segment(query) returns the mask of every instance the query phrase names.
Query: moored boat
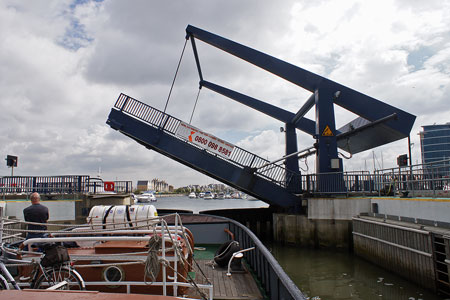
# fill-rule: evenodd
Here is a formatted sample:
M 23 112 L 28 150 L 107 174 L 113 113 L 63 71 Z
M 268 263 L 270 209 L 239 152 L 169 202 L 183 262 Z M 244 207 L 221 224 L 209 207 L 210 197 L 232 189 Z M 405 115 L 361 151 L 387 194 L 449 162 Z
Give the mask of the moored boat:
M 157 200 L 154 191 L 146 191 L 141 194 L 137 195 L 134 195 L 133 193 L 133 198 L 135 199 L 135 203 L 145 203 L 156 202 Z
M 197 196 L 195 192 L 191 192 L 188 196 L 190 198 L 197 198 Z
M 214 195 L 211 191 L 207 191 L 206 193 L 205 191 L 204 199 L 208 200 L 213 199 L 214 199 Z
M 234 192 L 231 194 L 231 198 L 234 199 L 241 199 L 242 197 L 241 193 L 236 191 L 237 192 Z
M 262 299 L 266 297 L 273 299 L 303 299 L 303 296 L 264 246 L 249 229 L 235 221 L 226 218 L 207 215 L 173 214 L 158 216 L 152 205 L 134 205 L 130 206 L 99 206 L 91 209 L 87 224 L 75 227 L 70 230 L 52 231 L 53 237 L 27 240 L 22 243 L 29 245 L 40 242 L 75 242 L 77 247 L 68 249 L 73 266 L 82 276 L 88 290 L 109 292 L 134 293 L 181 296 L 196 299 Z M 261 286 L 259 289 L 250 272 L 251 268 L 260 279 Z M 40 258 L 40 253 L 25 253 L 22 258 Z M 17 277 L 27 277 L 26 271 L 23 267 Z M 221 285 L 213 288 L 213 283 Z M 48 224 L 53 227 L 58 224 Z M 21 282 L 23 287 L 27 283 Z M 245 264 L 240 261 L 245 260 Z

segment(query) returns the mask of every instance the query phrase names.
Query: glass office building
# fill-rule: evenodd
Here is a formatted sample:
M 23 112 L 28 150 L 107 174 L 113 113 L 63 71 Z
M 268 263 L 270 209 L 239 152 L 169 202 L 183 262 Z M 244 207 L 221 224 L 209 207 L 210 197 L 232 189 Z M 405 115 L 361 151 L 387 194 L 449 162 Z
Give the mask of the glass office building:
M 442 125 L 430 125 L 422 126 L 423 130 L 419 133 L 420 137 L 422 162 L 424 164 L 433 164 L 427 167 L 431 173 L 433 168 L 433 173 L 439 177 L 450 176 L 450 166 L 449 162 L 450 158 L 450 122 Z

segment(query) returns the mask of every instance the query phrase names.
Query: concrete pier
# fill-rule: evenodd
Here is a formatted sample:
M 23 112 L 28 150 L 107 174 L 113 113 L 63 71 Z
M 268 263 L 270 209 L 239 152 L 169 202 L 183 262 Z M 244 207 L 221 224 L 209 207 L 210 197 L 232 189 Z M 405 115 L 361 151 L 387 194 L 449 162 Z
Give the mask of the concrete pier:
M 362 213 L 369 212 L 371 208 L 371 203 L 369 198 L 312 198 L 303 201 L 307 201 L 307 215 L 298 215 L 282 213 L 273 213 L 273 220 L 274 240 L 278 242 L 293 244 L 303 246 L 341 248 L 351 248 L 352 240 L 352 217 Z

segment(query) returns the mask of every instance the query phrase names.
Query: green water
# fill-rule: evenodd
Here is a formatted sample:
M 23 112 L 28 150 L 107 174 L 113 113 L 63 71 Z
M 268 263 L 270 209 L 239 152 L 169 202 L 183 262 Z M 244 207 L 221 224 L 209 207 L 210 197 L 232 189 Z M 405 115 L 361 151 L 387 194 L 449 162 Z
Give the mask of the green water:
M 343 300 L 347 299 L 376 300 L 388 299 L 425 300 L 433 300 L 444 299 L 427 290 L 421 288 L 397 275 L 393 274 L 347 252 L 338 252 L 331 250 L 300 249 L 295 247 L 282 245 L 269 245 L 270 250 L 279 263 L 301 291 L 312 299 L 320 299 Z M 156 208 L 166 208 L 189 209 L 195 212 L 206 210 L 252 207 L 264 207 L 268 205 L 260 201 L 250 201 L 239 199 L 210 200 L 198 199 L 190 199 L 186 197 L 159 198 L 155 204 Z M 196 257 L 203 256 L 207 259 L 212 259 L 216 249 L 206 249 L 206 251 L 197 251 Z
M 444 299 L 427 290 L 416 286 L 397 275 L 393 274 L 347 252 L 327 250 L 303 249 L 290 246 L 276 245 L 270 245 L 271 252 L 286 272 L 303 293 L 313 299 L 337 299 L 342 300 L 346 299 L 379 300 L 384 299 L 431 300 Z

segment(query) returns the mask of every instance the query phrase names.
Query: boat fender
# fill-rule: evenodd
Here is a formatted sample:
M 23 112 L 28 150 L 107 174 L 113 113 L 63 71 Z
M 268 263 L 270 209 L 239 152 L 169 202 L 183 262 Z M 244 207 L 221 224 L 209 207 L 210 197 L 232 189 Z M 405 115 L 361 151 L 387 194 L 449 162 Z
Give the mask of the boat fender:
M 103 224 L 104 224 L 106 224 L 106 220 L 111 210 L 114 206 L 115 205 L 111 205 L 106 211 L 105 213 L 102 222 L 103 220 Z M 104 225 L 103 228 L 104 229 L 106 229 L 106 226 Z
M 227 241 L 219 247 L 215 254 L 214 260 L 216 264 L 222 267 L 223 267 L 227 266 L 229 261 L 234 253 L 240 250 L 239 242 L 235 241 Z

